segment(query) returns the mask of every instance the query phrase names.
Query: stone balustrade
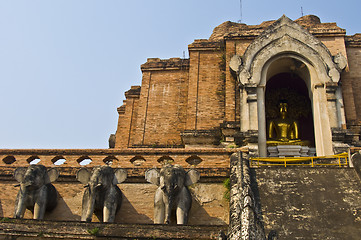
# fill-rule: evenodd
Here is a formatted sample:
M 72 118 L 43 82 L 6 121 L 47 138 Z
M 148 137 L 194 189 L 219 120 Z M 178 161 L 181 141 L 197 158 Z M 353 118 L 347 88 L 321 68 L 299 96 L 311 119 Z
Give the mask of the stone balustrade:
M 238 151 L 246 151 L 242 148 L 226 149 L 219 148 L 199 149 L 188 149 L 166 148 L 162 149 L 144 148 L 138 148 L 134 149 L 0 149 L 0 166 L 9 167 L 27 166 L 30 164 L 41 164 L 47 167 L 55 166 L 64 167 L 78 167 L 85 166 L 90 167 L 107 164 L 113 167 L 132 168 L 144 168 L 159 167 L 166 162 L 170 162 L 174 164 L 178 164 L 186 168 L 193 166 L 197 166 L 197 168 L 222 168 L 229 167 L 229 159 L 231 154 Z

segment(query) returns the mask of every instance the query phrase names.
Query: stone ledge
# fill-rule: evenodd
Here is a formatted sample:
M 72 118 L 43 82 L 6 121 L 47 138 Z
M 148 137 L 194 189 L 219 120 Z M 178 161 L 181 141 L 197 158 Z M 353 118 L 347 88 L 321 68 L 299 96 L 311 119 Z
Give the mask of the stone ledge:
M 165 59 L 153 58 L 148 58 L 146 63 L 145 63 L 141 65 L 141 69 L 142 71 L 159 70 L 185 70 L 189 68 L 190 59 L 176 58 Z
M 23 237 L 31 239 L 42 239 L 46 238 L 55 239 L 93 239 L 97 238 L 116 239 L 216 239 L 220 231 L 226 232 L 228 227 L 227 225 L 201 226 L 177 225 L 135 224 L 94 223 L 56 221 L 45 221 L 21 219 L 4 219 L 4 217 L 0 223 L 0 236 L 15 237 Z M 97 233 L 93 235 L 87 232 L 92 230 Z
M 221 137 L 221 133 L 220 129 L 213 129 L 211 130 L 186 130 L 182 132 L 181 133 L 181 137 L 186 149 L 189 148 L 213 148 L 219 145 L 220 143 Z
M 131 86 L 131 90 L 130 88 L 129 90 L 125 92 L 125 95 L 126 99 L 131 98 L 139 98 L 140 96 L 141 90 L 141 86 Z
M 359 33 L 356 34 L 351 36 L 345 36 L 345 41 L 346 47 L 361 47 L 361 34 Z
M 196 39 L 193 43 L 189 44 L 188 47 L 189 51 L 196 50 L 219 50 L 223 47 L 223 43 L 220 41 L 213 41 L 205 39 Z
M 171 154 L 192 154 L 197 153 L 197 154 L 220 153 L 231 153 L 239 151 L 246 151 L 245 148 L 234 149 L 214 148 L 208 148 L 206 149 L 194 148 L 183 149 L 177 148 L 125 148 L 123 149 L 0 149 L 0 155 L 35 155 L 85 155 L 122 155 L 142 154 L 146 155 L 157 154 L 162 154 L 166 153 Z

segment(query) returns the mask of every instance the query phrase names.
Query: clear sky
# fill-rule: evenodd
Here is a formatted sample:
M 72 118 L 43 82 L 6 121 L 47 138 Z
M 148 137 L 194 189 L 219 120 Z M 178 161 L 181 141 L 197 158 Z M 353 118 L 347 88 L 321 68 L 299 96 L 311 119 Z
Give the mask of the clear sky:
M 118 115 L 116 110 L 122 103 L 126 91 L 133 85 L 140 85 L 141 81 L 140 65 L 151 57 L 165 58 L 178 57 L 188 56 L 187 46 L 195 39 L 207 38 L 211 35 L 213 28 L 228 20 L 236 22 L 241 18 L 239 0 L 127 0 L 0 0 L 0 148 L 108 148 L 108 138 L 111 133 L 115 133 Z M 361 0 L 346 0 L 342 1 L 330 0 L 242 0 L 242 22 L 250 25 L 259 24 L 263 21 L 277 19 L 284 14 L 294 20 L 301 17 L 301 6 L 305 15 L 312 14 L 319 16 L 322 22 L 335 22 L 350 35 L 361 32 Z

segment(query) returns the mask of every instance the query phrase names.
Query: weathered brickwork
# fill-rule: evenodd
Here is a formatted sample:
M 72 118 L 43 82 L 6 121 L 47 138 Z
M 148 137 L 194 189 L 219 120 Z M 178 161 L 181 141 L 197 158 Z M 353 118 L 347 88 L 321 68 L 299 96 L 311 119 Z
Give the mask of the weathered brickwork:
M 116 135 L 117 140 L 115 146 L 116 148 L 127 147 L 131 146 L 132 144 L 131 140 L 133 140 L 132 136 L 133 136 L 135 132 L 136 126 L 135 122 L 137 118 L 139 97 L 141 88 L 138 86 L 132 86 L 130 90 L 125 93 L 126 99 L 124 102 L 123 106 L 119 107 L 118 110 L 119 117 L 117 130 Z
M 196 100 L 196 122 L 194 128 L 195 130 L 210 129 L 216 127 L 221 123 L 223 119 L 224 107 L 224 82 L 221 76 L 219 68 L 221 53 L 213 52 L 203 51 L 199 53 L 199 63 L 198 70 L 196 75 L 190 75 L 190 81 L 197 81 L 198 88 Z
M 342 76 L 342 81 L 343 93 L 345 104 L 345 110 L 346 116 L 348 120 L 348 124 L 353 125 L 360 125 L 361 117 L 361 108 L 360 104 L 361 98 L 361 34 L 357 34 L 353 36 L 346 37 L 347 55 L 349 67 L 349 71 L 345 72 Z
M 180 131 L 185 128 L 187 92 L 188 90 L 188 61 L 181 59 L 173 59 L 168 61 L 164 61 L 157 59 L 149 59 L 147 63 L 142 66 L 143 73 L 142 89 L 139 101 L 139 109 L 136 109 L 137 113 L 133 116 L 132 121 L 135 125 L 134 132 L 130 136 L 130 145 L 163 146 L 174 146 L 181 145 Z M 123 135 L 118 134 L 120 139 Z
M 217 130 L 231 121 L 235 127 L 240 120 L 240 92 L 236 77 L 229 69 L 230 59 L 236 54 L 242 57 L 250 44 L 266 29 L 277 21 L 266 21 L 258 25 L 250 25 L 235 23 L 227 21 L 216 27 L 209 39 L 202 39 L 196 40 L 188 46 L 189 52 L 189 59 L 172 58 L 165 60 L 154 58 L 150 59 L 141 67 L 143 74 L 141 89 L 137 89 L 139 95 L 129 94 L 136 88 L 134 87 L 126 93 L 127 97 L 123 106 L 118 109 L 119 119 L 116 142 L 116 148 L 122 148 L 140 146 L 173 146 L 181 147 L 186 144 L 182 138 L 182 132 L 212 131 Z M 346 57 L 348 65 L 341 75 L 342 87 L 347 126 L 358 133 L 361 117 L 361 105 L 356 103 L 361 102 L 361 87 L 360 82 L 361 70 L 361 41 L 359 35 L 351 36 L 346 36 L 346 31 L 333 23 L 322 23 L 317 16 L 308 15 L 294 21 L 307 30 L 324 44 L 333 57 L 339 53 Z
M 334 36 L 318 37 L 318 38 L 328 49 L 330 51 L 331 55 L 335 56 L 336 54 L 341 53 L 347 58 L 347 56 L 345 44 L 344 35 L 342 36 Z

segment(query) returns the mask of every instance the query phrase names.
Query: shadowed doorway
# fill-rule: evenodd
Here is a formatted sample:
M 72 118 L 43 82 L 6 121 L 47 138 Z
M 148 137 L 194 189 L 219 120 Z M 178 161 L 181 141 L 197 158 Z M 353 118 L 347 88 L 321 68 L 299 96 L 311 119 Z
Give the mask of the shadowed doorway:
M 279 108 L 278 106 L 280 101 L 286 101 L 288 104 L 288 117 L 294 119 L 299 123 L 299 138 L 302 140 L 307 140 L 311 143 L 310 147 L 315 147 L 314 128 L 312 110 L 307 87 L 304 81 L 297 74 L 286 72 L 283 73 L 280 73 L 272 77 L 267 81 L 265 94 L 266 110 L 266 126 L 268 127 L 270 120 L 274 119 L 279 117 Z

